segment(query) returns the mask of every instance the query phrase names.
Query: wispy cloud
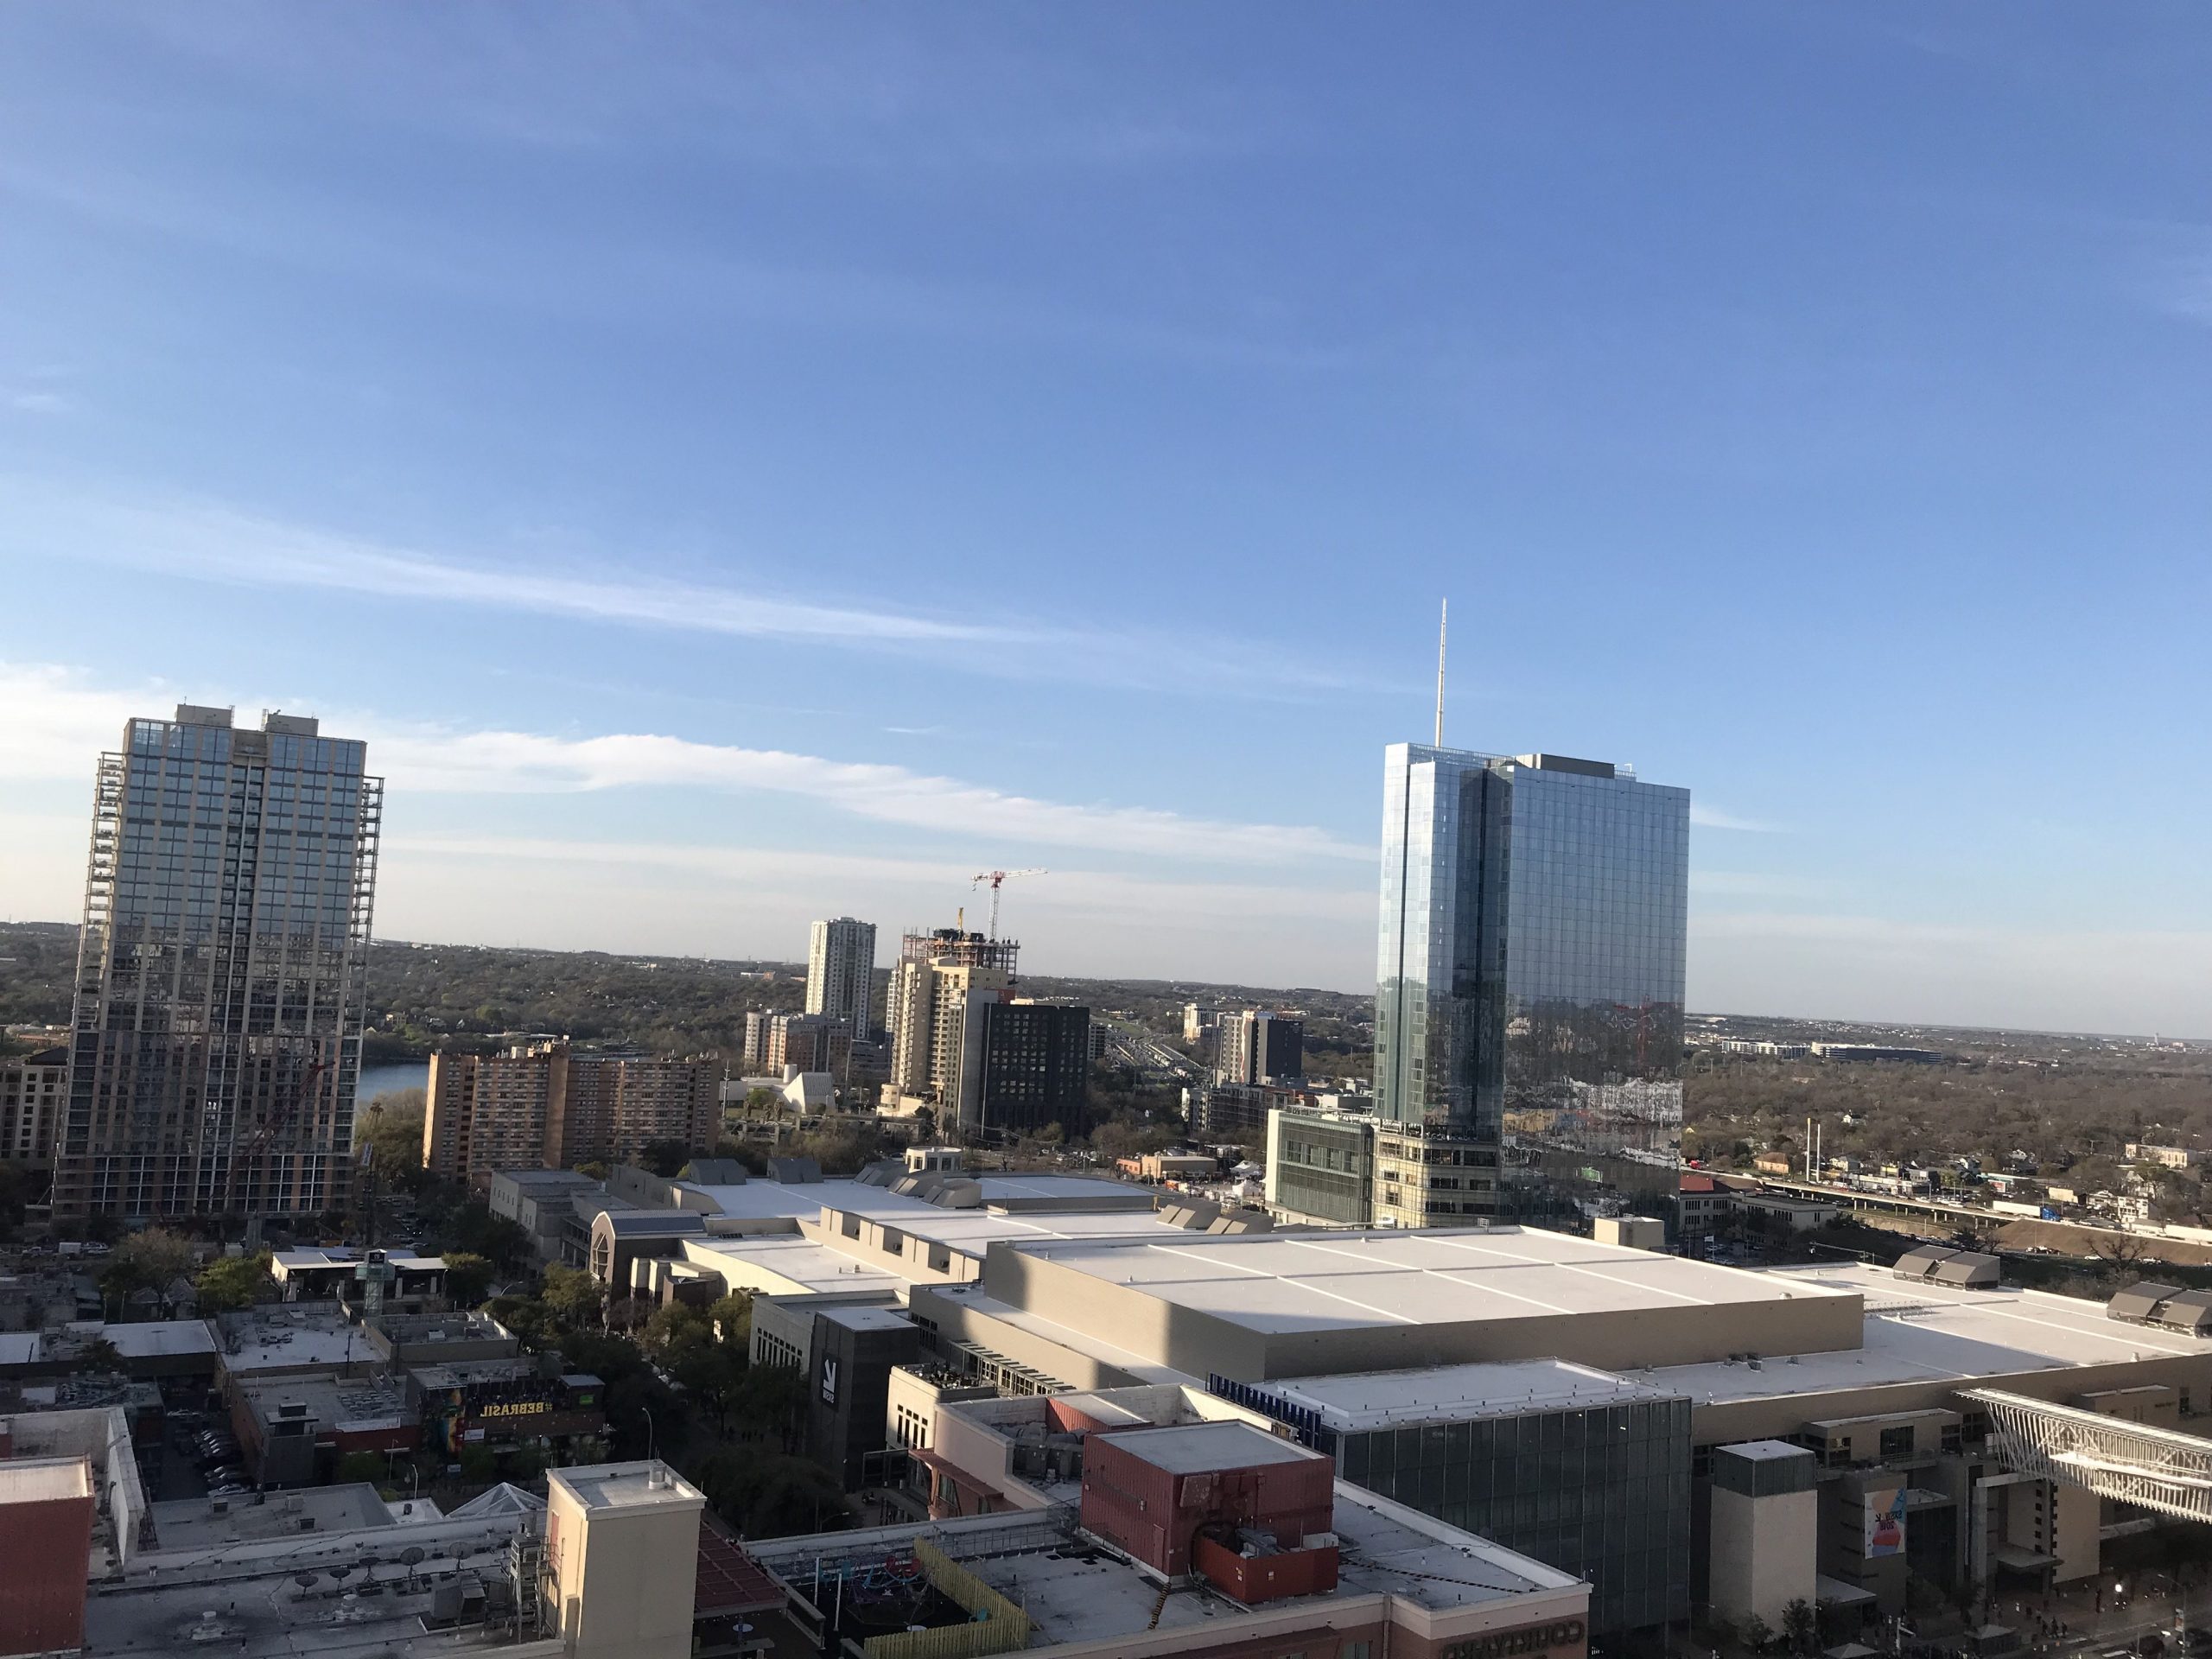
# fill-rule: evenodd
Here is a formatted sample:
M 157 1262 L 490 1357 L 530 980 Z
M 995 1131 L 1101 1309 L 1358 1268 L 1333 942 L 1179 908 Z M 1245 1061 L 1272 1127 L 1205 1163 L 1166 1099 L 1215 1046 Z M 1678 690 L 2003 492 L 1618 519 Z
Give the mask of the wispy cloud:
M 18 412 L 35 414 L 56 414 L 70 412 L 76 407 L 74 400 L 66 394 L 48 389 L 31 387 L 0 388 L 0 403 Z
M 962 838 L 971 843 L 1075 848 L 1214 865 L 1367 860 L 1373 850 L 1313 827 L 1212 820 L 1149 807 L 1055 802 L 901 766 L 636 734 L 573 738 L 510 731 L 451 731 L 333 713 L 330 728 L 369 741 L 372 762 L 397 790 L 448 795 L 574 793 L 648 786 L 760 791 L 809 799 L 859 818 Z M 83 778 L 99 750 L 114 746 L 129 715 L 161 712 L 180 692 L 149 688 L 128 693 L 92 686 L 64 669 L 0 663 L 0 698 L 10 713 L 0 728 L 0 778 Z M 204 698 L 218 695 L 210 687 L 182 694 Z
M 956 893 L 969 887 L 973 871 L 969 863 L 671 842 L 584 841 L 545 836 L 421 836 L 410 839 L 400 856 L 411 861 L 467 861 L 503 866 L 518 861 L 608 869 L 664 870 L 738 882 L 867 883 Z M 1370 920 L 1375 899 L 1368 887 L 1335 887 L 1230 881 L 1195 882 L 1154 879 L 1122 872 L 1061 868 L 1052 871 L 1052 880 L 1027 889 L 1024 902 L 1033 910 L 1057 913 L 1122 912 L 1131 915 L 1232 918 L 1311 918 L 1363 923 Z
M 842 607 L 778 597 L 752 584 L 671 580 L 634 565 L 558 570 L 518 562 L 498 563 L 405 547 L 197 500 L 149 502 L 84 499 L 25 478 L 0 478 L 0 548 L 35 559 L 95 559 L 168 575 L 249 587 L 311 589 L 629 626 L 880 650 L 927 651 L 940 670 L 964 665 L 979 674 L 1140 687 L 1205 685 L 1217 690 L 1290 698 L 1351 688 L 1360 682 L 1332 666 L 1244 641 L 1059 627 L 1016 617 L 970 621 L 920 609 Z M 990 647 L 952 654 L 947 645 Z
M 2140 284 L 2146 298 L 2156 309 L 2193 322 L 2212 327 L 2212 249 L 2190 253 L 2169 256 L 2155 261 Z
M 1691 810 L 1691 822 L 1694 826 L 1731 831 L 1758 833 L 1781 833 L 1781 826 L 1744 817 L 1716 807 L 1694 801 Z
M 633 734 L 572 739 L 514 732 L 489 731 L 447 734 L 386 733 L 373 739 L 380 765 L 399 786 L 448 793 L 580 791 L 648 785 L 762 791 L 810 798 L 862 818 L 991 842 L 1072 847 L 1217 862 L 1280 862 L 1316 859 L 1371 859 L 1373 850 L 1309 827 L 1208 820 L 1152 808 L 1051 802 L 900 766 Z
M 530 149 L 594 152 L 677 149 L 734 156 L 756 167 L 908 173 L 926 169 L 1126 168 L 1249 153 L 1312 130 L 1264 92 L 1226 77 L 1144 78 L 1134 97 L 1108 65 L 1131 49 L 1123 31 L 1098 30 L 1077 50 L 1055 45 L 1008 17 L 982 26 L 948 16 L 916 27 L 890 13 L 863 29 L 821 29 L 772 10 L 657 7 L 649 25 L 619 8 L 584 7 L 513 16 L 499 10 L 357 16 L 334 12 L 274 28 L 265 12 L 219 10 L 191 26 L 156 9 L 125 20 L 183 62 L 211 61 L 255 91 L 310 99 L 331 117 Z

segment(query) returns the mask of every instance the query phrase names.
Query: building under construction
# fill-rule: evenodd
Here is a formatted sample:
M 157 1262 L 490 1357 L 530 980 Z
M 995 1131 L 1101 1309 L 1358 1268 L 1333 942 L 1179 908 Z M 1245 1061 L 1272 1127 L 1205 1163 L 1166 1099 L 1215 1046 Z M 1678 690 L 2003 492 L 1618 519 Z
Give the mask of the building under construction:
M 233 728 L 232 710 L 179 705 L 173 720 L 135 719 L 99 766 L 74 1009 L 68 1104 L 57 1142 L 54 1202 L 57 1214 L 143 1217 L 231 1211 L 253 1216 L 321 1213 L 346 1205 L 383 785 L 365 772 L 365 744 L 321 736 L 315 720 L 269 713 L 258 730 Z
M 906 933 L 887 998 L 890 1079 L 884 1097 L 893 1109 L 928 1105 L 944 1124 L 983 1140 L 1038 1131 L 1056 1122 L 1071 1133 L 1081 1132 L 1088 1066 L 1088 1009 L 1021 1001 L 1014 996 L 1018 943 L 956 928 Z
M 903 935 L 898 960 L 891 969 L 886 1003 L 886 1049 L 895 1092 L 915 1092 L 900 1085 L 926 1073 L 900 1070 L 900 1053 L 907 1051 L 906 1033 L 918 1029 L 917 1007 L 930 1001 L 930 969 L 963 968 L 980 970 L 1010 988 L 1017 981 L 1018 941 L 997 939 L 958 927 L 908 931 Z M 914 1042 L 926 1046 L 927 1038 L 917 1035 Z M 927 1014 L 918 1015 L 919 1024 L 927 1024 Z

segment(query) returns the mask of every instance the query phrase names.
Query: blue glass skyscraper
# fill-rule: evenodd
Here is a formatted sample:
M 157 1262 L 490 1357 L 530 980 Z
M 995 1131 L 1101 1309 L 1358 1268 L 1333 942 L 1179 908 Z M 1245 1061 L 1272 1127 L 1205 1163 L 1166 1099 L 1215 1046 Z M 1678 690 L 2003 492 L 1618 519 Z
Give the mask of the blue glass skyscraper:
M 1633 1184 L 1640 1170 L 1672 1179 L 1681 1122 L 1681 1065 L 1687 920 L 1688 791 L 1639 782 L 1628 767 L 1543 754 L 1505 757 L 1407 743 L 1386 750 L 1376 1052 L 1376 1215 L 1385 1224 L 1444 1224 L 1514 1211 L 1514 1168 L 1598 1186 Z

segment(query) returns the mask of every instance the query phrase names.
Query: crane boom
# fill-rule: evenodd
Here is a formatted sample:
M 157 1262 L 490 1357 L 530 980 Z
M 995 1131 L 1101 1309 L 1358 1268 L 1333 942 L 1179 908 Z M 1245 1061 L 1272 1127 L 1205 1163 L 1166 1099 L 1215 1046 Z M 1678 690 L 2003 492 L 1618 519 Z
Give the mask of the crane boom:
M 979 872 L 971 879 L 971 889 L 988 883 L 990 893 L 988 938 L 995 941 L 997 932 L 1000 891 L 1003 881 L 1010 878 L 1048 874 L 1048 870 L 1038 868 L 1016 870 L 993 870 Z

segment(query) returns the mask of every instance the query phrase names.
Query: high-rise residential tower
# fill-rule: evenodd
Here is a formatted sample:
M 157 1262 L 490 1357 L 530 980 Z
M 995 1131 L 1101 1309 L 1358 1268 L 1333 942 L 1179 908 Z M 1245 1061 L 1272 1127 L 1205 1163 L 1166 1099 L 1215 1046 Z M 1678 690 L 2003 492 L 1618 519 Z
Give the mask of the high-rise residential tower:
M 1688 791 L 1639 782 L 1628 767 L 1539 753 L 1509 758 L 1408 743 L 1387 749 L 1376 1033 L 1376 1218 L 1387 1225 L 1454 1224 L 1465 1217 L 1512 1213 L 1500 1156 L 1509 1140 L 1535 1174 L 1602 1185 L 1635 1185 L 1642 1176 L 1672 1183 L 1681 1120 L 1681 1064 L 1687 917 Z
M 1215 1079 L 1222 1084 L 1252 1084 L 1275 1080 L 1296 1080 L 1303 1077 L 1303 1020 L 1295 1016 L 1266 1010 L 1250 1009 L 1222 1013 L 1216 1025 Z
M 852 1035 L 864 1039 L 872 1035 L 873 977 L 877 933 L 874 925 L 849 918 L 814 921 L 811 928 L 804 1012 L 845 1021 Z
M 315 720 L 270 713 L 258 731 L 234 728 L 231 710 L 179 705 L 173 720 L 130 720 L 120 751 L 100 758 L 76 990 L 68 1106 L 57 1145 L 54 1199 L 57 1213 L 153 1216 L 230 1211 L 255 1215 L 320 1213 L 346 1203 L 383 785 L 365 773 L 365 743 L 321 736 Z

